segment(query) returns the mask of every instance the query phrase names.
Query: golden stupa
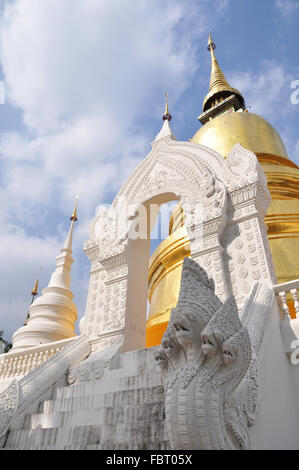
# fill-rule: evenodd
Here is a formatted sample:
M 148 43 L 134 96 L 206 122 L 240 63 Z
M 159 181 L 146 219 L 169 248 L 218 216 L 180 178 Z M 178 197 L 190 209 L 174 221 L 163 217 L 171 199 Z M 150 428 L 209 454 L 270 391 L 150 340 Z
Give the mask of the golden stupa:
M 268 227 L 268 237 L 275 266 L 278 284 L 299 278 L 299 167 L 289 159 L 285 146 L 277 131 L 263 118 L 246 110 L 244 98 L 240 92 L 229 85 L 218 63 L 214 53 L 215 45 L 210 35 L 208 45 L 211 56 L 211 70 L 210 89 L 203 103 L 203 111 L 198 119 L 203 125 L 192 138 L 192 142 L 212 148 L 218 152 L 225 158 L 233 146 L 238 143 L 252 151 L 256 154 L 266 174 L 272 199 L 265 221 Z M 150 258 L 148 292 L 150 310 L 147 322 L 146 339 L 146 346 L 150 347 L 160 343 L 167 325 L 171 309 L 176 306 L 179 292 L 181 275 L 181 267 L 183 258 L 190 255 L 190 247 L 183 221 L 183 214 L 179 204 L 171 217 L 169 229 L 170 236 L 160 244 Z

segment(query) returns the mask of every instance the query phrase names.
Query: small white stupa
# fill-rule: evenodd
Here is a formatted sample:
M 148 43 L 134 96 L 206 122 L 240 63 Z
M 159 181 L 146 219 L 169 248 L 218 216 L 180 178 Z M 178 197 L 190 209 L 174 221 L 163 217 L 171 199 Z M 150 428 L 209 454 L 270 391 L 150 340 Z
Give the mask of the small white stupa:
M 27 317 L 24 325 L 15 332 L 12 339 L 13 345 L 12 352 L 28 348 L 69 338 L 75 336 L 75 323 L 78 315 L 76 306 L 72 300 L 74 296 L 70 289 L 71 279 L 70 270 L 73 262 L 72 253 L 72 240 L 74 224 L 77 220 L 77 210 L 78 198 L 76 198 L 75 208 L 71 217 L 71 226 L 64 245 L 56 259 L 56 268 L 51 277 L 47 288 L 43 289 L 41 296 L 37 298 L 31 303 Z M 32 292 L 33 298 L 37 293 L 37 282 Z

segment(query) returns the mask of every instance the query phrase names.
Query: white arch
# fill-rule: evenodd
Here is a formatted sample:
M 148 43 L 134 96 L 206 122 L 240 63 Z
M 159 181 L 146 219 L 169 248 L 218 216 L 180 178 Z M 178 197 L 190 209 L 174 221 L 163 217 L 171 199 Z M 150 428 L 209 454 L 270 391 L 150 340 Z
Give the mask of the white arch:
M 92 270 L 92 277 L 101 276 L 103 284 L 94 283 L 102 294 L 98 295 L 105 299 L 102 313 L 91 313 L 88 305 L 92 304 L 95 294 L 91 283 L 87 308 L 87 318 L 83 328 L 89 335 L 92 330 L 91 319 L 99 315 L 101 327 L 94 333 L 104 335 L 124 331 L 124 349 L 133 349 L 145 346 L 145 330 L 147 287 L 147 273 L 150 250 L 150 236 L 146 239 L 133 240 L 128 236 L 132 222 L 141 205 L 147 208 L 152 202 L 159 205 L 172 200 L 179 200 L 185 212 L 194 214 L 193 208 L 198 202 L 203 208 L 203 220 L 209 223 L 216 219 L 222 219 L 225 213 L 226 191 L 223 181 L 223 160 L 216 152 L 194 144 L 174 141 L 170 135 L 153 144 L 153 148 L 147 157 L 135 170 L 121 189 L 112 204 L 112 208 L 110 212 L 103 208 L 93 222 L 90 231 L 90 241 L 86 249 L 94 263 Z M 114 306 L 109 304 L 109 292 L 114 288 L 120 298 L 120 303 Z M 194 223 L 194 219 L 190 219 L 193 224 L 193 241 L 196 242 L 200 232 Z M 110 320 L 115 314 L 115 309 L 118 309 L 119 315 L 115 321 Z M 125 223 L 120 224 L 120 216 L 125 212 Z M 147 229 L 149 236 L 154 220 L 153 219 Z

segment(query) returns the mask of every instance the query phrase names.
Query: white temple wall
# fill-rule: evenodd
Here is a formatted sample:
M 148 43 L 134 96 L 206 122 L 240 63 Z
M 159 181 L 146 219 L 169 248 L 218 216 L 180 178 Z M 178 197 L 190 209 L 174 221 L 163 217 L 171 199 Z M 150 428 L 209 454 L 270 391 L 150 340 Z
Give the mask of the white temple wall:
M 256 421 L 253 427 L 249 429 L 252 449 L 298 449 L 298 395 L 294 388 L 292 374 L 296 374 L 296 380 L 298 384 L 299 371 L 296 367 L 291 365 L 286 354 L 280 330 L 280 324 L 281 322 L 279 309 L 276 300 L 273 305 L 272 312 L 266 327 L 265 335 L 263 345 L 263 349 L 259 372 L 259 404 Z
M 124 342 L 121 348 L 121 352 L 145 348 L 146 322 L 147 301 L 148 279 L 148 269 L 150 253 L 150 248 L 151 240 L 150 239 L 142 239 L 130 240 L 127 247 L 128 267 L 128 282 L 127 293 L 126 316 L 126 321 L 124 331 Z

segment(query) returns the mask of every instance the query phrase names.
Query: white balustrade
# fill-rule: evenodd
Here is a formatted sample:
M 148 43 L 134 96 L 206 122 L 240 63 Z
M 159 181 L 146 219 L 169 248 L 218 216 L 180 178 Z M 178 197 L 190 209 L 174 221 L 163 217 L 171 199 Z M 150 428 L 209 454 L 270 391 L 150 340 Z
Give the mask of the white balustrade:
M 296 318 L 299 318 L 299 302 L 298 297 L 299 283 L 299 279 L 281 284 L 273 285 L 273 289 L 279 301 L 279 306 L 280 304 L 283 319 L 291 318 L 289 306 L 291 301 L 292 305 L 293 303 L 295 314 L 296 312 Z M 290 298 L 288 300 L 287 298 L 288 293 Z
M 24 376 L 37 367 L 78 337 L 74 337 L 68 339 L 38 346 L 21 351 L 15 352 L 9 352 L 0 356 L 0 379 L 5 379 Z

